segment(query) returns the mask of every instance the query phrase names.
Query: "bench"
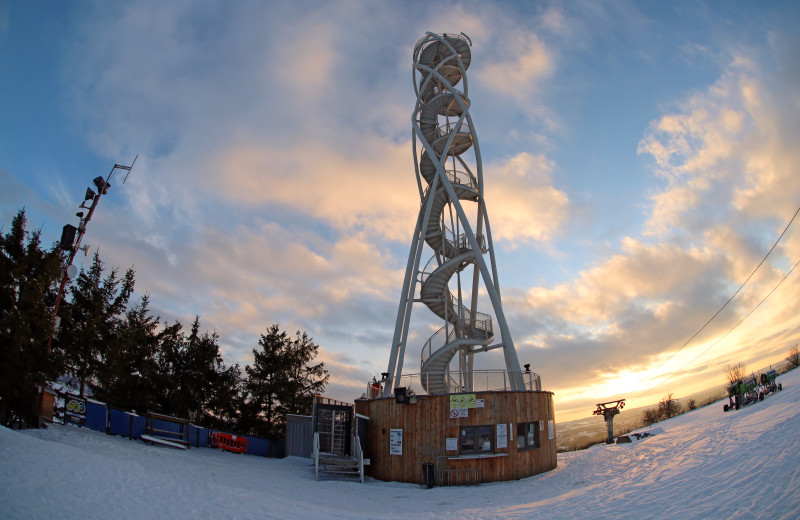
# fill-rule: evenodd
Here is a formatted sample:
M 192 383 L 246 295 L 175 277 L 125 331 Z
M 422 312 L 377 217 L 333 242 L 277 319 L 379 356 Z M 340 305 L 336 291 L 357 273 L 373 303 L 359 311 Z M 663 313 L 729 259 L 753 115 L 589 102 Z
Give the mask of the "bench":
M 147 413 L 146 418 L 145 430 L 146 434 L 143 438 L 146 442 L 157 442 L 161 440 L 184 446 L 187 450 L 190 446 L 189 435 L 189 424 L 188 420 L 178 418 L 154 413 Z M 168 430 L 156 428 L 155 420 L 169 423 L 178 424 L 178 431 Z

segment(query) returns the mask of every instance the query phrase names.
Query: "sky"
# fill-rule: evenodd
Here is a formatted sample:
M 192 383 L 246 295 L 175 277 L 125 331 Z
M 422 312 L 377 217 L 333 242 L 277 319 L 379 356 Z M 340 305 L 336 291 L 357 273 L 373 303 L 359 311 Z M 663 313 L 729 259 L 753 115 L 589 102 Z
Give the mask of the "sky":
M 472 117 L 479 140 L 503 306 L 521 364 L 530 363 L 554 397 L 558 422 L 590 415 L 595 403 L 626 397 L 630 406 L 651 404 L 670 392 L 680 396 L 724 382 L 723 367 L 736 362 L 755 370 L 779 361 L 800 341 L 799 273 L 788 274 L 800 257 L 800 223 L 791 221 L 800 204 L 800 38 L 796 30 L 800 7 L 796 2 L 368 2 L 192 2 L 186 1 L 0 2 L 0 223 L 6 230 L 21 207 L 49 245 L 59 239 L 63 224 L 78 224 L 75 214 L 93 177 L 107 176 L 115 164 L 136 165 L 127 180 L 117 171 L 83 238 L 110 268 L 135 269 L 137 297 L 149 293 L 153 313 L 188 326 L 197 314 L 204 329 L 218 332 L 225 362 L 245 365 L 269 324 L 311 335 L 332 378 L 325 395 L 350 402 L 365 391 L 367 381 L 386 370 L 404 272 L 419 204 L 411 141 L 415 97 L 411 68 L 414 44 L 428 31 L 467 34 L 473 43 L 469 79 Z M 426 308 L 415 305 L 403 373 L 419 372 L 419 350 L 438 325 Z M 502 353 L 491 352 L 476 358 L 476 369 L 502 367 Z M 75 257 L 78 266 L 89 266 L 91 255 Z M 764 263 L 752 274 L 785 229 L 785 233 Z

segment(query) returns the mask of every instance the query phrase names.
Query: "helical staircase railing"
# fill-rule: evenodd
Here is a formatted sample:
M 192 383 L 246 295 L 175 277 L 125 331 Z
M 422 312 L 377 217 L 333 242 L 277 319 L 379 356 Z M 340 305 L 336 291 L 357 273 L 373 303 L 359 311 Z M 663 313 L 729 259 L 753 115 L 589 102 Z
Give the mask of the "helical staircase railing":
M 390 397 L 395 387 L 400 388 L 413 303 L 422 303 L 445 323 L 425 343 L 422 350 L 420 380 L 426 392 L 436 394 L 471 390 L 474 378 L 473 359 L 476 353 L 502 348 L 511 390 L 525 390 L 525 385 L 511 335 L 503 311 L 488 215 L 483 192 L 483 174 L 478 140 L 469 111 L 470 105 L 466 72 L 471 62 L 471 41 L 463 35 L 428 33 L 415 45 L 413 67 L 414 87 L 417 98 L 412 118 L 414 156 L 417 181 L 421 202 L 403 283 L 388 368 L 383 380 L 382 397 Z M 492 315 L 478 311 L 480 297 L 489 297 Z M 458 355 L 458 381 L 450 381 L 450 363 Z M 422 254 L 429 249 L 434 252 L 427 263 L 423 263 Z M 501 340 L 495 344 L 496 328 Z M 469 216 L 465 208 L 475 208 Z
M 420 287 L 420 301 L 446 323 L 424 344 L 421 355 L 421 383 L 428 393 L 447 393 L 450 389 L 448 370 L 449 364 L 458 351 L 476 345 L 489 345 L 494 338 L 491 316 L 465 305 L 449 289 L 450 280 L 474 263 L 476 256 L 485 252 L 483 235 L 476 235 L 477 251 L 465 233 L 458 234 L 445 225 L 445 212 L 454 195 L 460 201 L 478 201 L 480 195 L 478 181 L 471 172 L 457 169 L 455 163 L 460 162 L 460 156 L 473 147 L 473 136 L 467 120 L 469 101 L 462 91 L 455 88 L 463 80 L 471 59 L 470 42 L 464 36 L 446 34 L 437 38 L 425 38 L 419 42 L 415 51 L 415 69 L 420 71 L 420 80 L 415 86 L 418 96 L 417 115 L 418 133 L 423 149 L 419 162 L 419 173 L 427 184 L 422 201 L 432 198 L 423 239 L 435 253 L 417 276 Z M 440 168 L 444 175 L 436 176 Z M 448 161 L 454 164 L 449 169 Z

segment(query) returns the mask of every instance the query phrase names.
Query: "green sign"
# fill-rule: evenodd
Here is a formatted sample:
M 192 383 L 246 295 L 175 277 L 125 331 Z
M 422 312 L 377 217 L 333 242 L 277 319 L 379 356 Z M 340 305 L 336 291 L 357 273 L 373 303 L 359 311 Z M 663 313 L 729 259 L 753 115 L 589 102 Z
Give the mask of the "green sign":
M 473 394 L 450 394 L 450 410 L 461 409 L 476 408 L 476 394 L 472 393 Z

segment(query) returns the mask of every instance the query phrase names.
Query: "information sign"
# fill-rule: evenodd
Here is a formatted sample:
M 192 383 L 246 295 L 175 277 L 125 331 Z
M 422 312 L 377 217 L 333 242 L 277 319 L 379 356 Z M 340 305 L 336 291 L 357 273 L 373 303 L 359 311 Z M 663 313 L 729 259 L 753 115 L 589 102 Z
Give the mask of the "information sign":
M 508 423 L 500 423 L 496 425 L 497 435 L 496 447 L 499 449 L 506 448 L 508 439 Z
M 402 455 L 402 445 L 403 429 L 390 429 L 390 455 Z

